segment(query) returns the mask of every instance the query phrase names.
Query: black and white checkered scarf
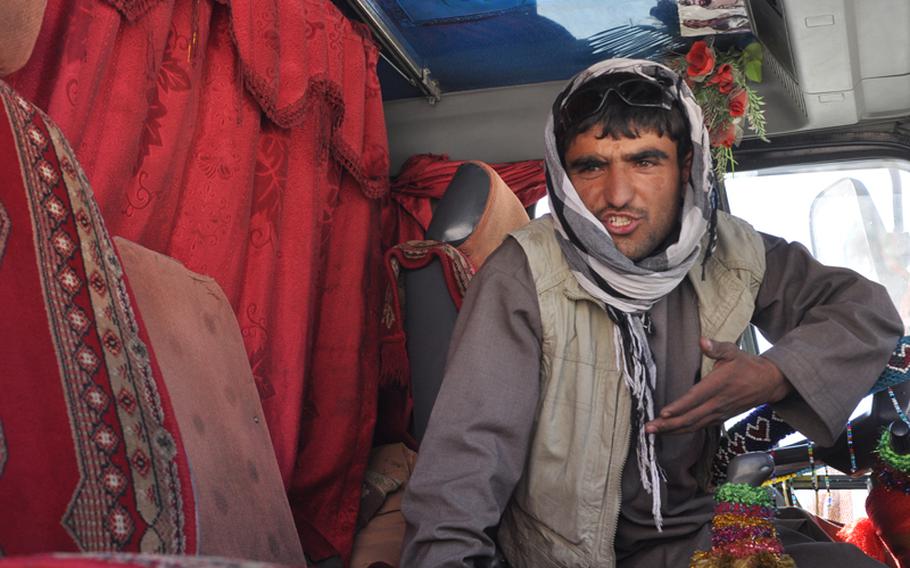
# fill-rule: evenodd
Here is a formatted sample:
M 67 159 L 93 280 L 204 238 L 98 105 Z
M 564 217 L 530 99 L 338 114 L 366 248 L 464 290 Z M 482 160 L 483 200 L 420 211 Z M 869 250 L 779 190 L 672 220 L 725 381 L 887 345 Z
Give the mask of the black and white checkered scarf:
M 714 211 L 711 196 L 714 184 L 708 134 L 703 124 L 702 112 L 689 88 L 668 67 L 649 61 L 622 59 L 612 59 L 595 65 L 573 77 L 557 102 L 557 107 L 573 92 L 591 79 L 605 74 L 621 72 L 633 73 L 648 77 L 668 77 L 675 86 L 670 88 L 689 120 L 693 150 L 690 178 L 685 182 L 680 231 L 677 241 L 635 263 L 619 251 L 602 223 L 586 208 L 562 166 L 554 135 L 555 117 L 552 112 L 547 124 L 545 158 L 548 190 L 558 242 L 573 274 L 586 291 L 604 303 L 615 324 L 614 340 L 617 363 L 630 390 L 636 407 L 637 459 L 643 486 L 652 496 L 652 510 L 657 528 L 662 529 L 660 487 L 661 473 L 655 453 L 655 435 L 645 433 L 644 424 L 654 419 L 653 394 L 657 372 L 645 330 L 648 310 L 678 285 L 702 255 L 703 239 L 711 224 Z

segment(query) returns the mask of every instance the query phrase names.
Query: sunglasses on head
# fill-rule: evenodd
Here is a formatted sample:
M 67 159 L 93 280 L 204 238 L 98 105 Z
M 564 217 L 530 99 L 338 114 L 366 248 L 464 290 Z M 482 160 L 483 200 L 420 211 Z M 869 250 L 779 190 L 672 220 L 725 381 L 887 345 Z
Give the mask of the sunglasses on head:
M 583 87 L 570 95 L 560 110 L 559 115 L 561 121 L 564 126 L 578 123 L 591 116 L 597 115 L 603 110 L 610 95 L 615 94 L 621 101 L 630 106 L 671 110 L 675 99 L 670 90 L 669 85 L 656 79 L 641 77 L 635 77 L 610 86 Z

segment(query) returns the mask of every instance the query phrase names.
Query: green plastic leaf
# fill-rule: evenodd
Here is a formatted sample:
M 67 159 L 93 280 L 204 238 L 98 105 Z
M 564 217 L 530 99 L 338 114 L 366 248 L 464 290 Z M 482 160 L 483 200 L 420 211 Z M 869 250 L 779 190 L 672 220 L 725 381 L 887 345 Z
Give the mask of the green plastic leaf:
M 762 60 L 752 60 L 745 63 L 743 71 L 748 81 L 759 83 L 762 81 Z
M 758 42 L 752 42 L 747 46 L 743 49 L 742 53 L 743 61 L 747 62 L 756 60 L 760 62 L 763 58 L 763 53 L 761 44 Z

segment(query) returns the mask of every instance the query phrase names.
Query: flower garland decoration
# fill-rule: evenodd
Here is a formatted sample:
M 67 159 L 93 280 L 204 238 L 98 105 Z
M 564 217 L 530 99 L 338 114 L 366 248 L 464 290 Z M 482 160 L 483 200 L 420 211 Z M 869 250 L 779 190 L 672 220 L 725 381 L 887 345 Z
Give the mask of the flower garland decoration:
M 725 483 L 719 487 L 715 495 L 715 514 L 712 524 L 712 549 L 708 551 L 696 551 L 690 561 L 690 568 L 796 568 L 793 559 L 783 552 L 783 547 L 773 523 L 774 504 L 768 489 L 763 487 L 753 487 L 747 484 Z
M 761 83 L 763 54 L 761 45 L 755 41 L 741 50 L 718 51 L 704 39 L 694 42 L 686 54 L 674 57 L 667 63 L 686 80 L 703 112 L 705 125 L 708 129 L 716 173 L 720 180 L 727 170 L 733 171 L 736 163 L 733 156 L 733 147 L 738 146 L 747 128 L 764 141 L 768 141 L 766 137 L 763 100 L 749 83 Z

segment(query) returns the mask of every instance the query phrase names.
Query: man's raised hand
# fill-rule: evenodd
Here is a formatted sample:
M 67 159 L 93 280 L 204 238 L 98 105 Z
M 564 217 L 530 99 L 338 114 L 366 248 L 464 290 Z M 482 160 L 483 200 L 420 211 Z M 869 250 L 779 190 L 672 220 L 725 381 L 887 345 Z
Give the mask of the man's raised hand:
M 794 388 L 771 360 L 742 351 L 734 343 L 714 341 L 702 336 L 700 343 L 703 353 L 716 361 L 713 370 L 704 377 L 681 397 L 663 408 L 658 417 L 646 424 L 646 432 L 651 433 L 678 433 L 693 432 L 710 425 L 716 424 L 761 404 L 780 401 Z

